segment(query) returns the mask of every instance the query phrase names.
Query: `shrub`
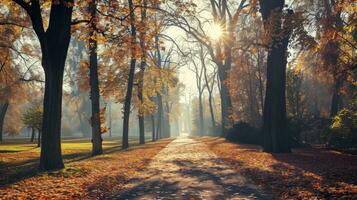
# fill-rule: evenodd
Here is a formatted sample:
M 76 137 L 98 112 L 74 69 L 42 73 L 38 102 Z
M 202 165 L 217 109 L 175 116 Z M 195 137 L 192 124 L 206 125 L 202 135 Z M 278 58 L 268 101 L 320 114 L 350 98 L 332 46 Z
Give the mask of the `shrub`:
M 245 122 L 240 122 L 238 123 L 233 125 L 233 126 L 231 129 L 230 128 L 226 137 L 227 139 L 234 142 L 238 142 L 248 144 L 258 144 L 258 145 L 262 144 L 262 140 L 261 133 L 259 130 L 260 129 L 255 128 L 249 124 Z
M 329 145 L 333 147 L 345 149 L 353 148 L 357 148 L 357 111 L 356 106 L 353 106 L 349 109 L 342 109 L 334 119 L 331 128 L 331 133 L 329 141 Z

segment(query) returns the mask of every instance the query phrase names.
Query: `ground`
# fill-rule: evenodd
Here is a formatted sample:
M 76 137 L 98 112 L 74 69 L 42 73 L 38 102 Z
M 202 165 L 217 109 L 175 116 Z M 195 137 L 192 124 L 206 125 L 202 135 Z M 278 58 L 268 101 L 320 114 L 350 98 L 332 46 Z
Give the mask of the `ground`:
M 140 171 L 145 168 L 153 157 L 171 141 L 171 139 L 167 139 L 156 142 L 151 142 L 144 145 L 140 145 L 133 146 L 127 150 L 121 150 L 120 146 L 121 142 L 117 140 L 112 140 L 104 142 L 104 155 L 94 157 L 90 157 L 90 143 L 86 140 L 72 140 L 64 141 L 63 151 L 66 168 L 62 170 L 49 172 L 39 172 L 37 169 L 39 154 L 38 148 L 31 147 L 20 150 L 25 145 L 11 144 L 0 145 L 0 177 L 0 199 L 99 199 L 103 199 L 122 190 L 123 186 Z M 138 141 L 133 141 L 131 145 L 134 145 Z
M 207 145 L 209 149 L 231 166 L 239 173 L 251 180 L 256 184 L 261 186 L 266 190 L 271 191 L 276 198 L 283 199 L 357 199 L 357 155 L 343 154 L 339 152 L 328 149 L 318 148 L 305 148 L 293 149 L 293 153 L 289 154 L 276 154 L 264 153 L 259 146 L 231 143 L 221 138 L 204 137 L 197 140 L 203 142 Z
M 19 144 L 7 145 L 0 145 L 0 168 L 1 180 L 0 195 L 1 199 L 103 199 L 357 199 L 357 156 L 343 154 L 329 150 L 308 148 L 300 149 L 294 149 L 292 154 L 270 154 L 262 152 L 258 146 L 237 144 L 231 143 L 221 138 L 210 137 L 192 138 L 185 136 L 173 140 L 169 139 L 136 146 L 124 151 L 120 150 L 119 141 L 105 141 L 105 155 L 89 157 L 90 143 L 82 141 L 65 141 L 64 149 L 66 168 L 62 170 L 50 172 L 39 172 L 34 169 L 38 160 L 38 149 L 26 148 Z
M 207 200 L 214 199 L 271 199 L 271 196 L 260 188 L 254 185 L 239 174 L 232 168 L 225 164 L 201 142 L 182 136 L 173 141 L 156 156 L 143 174 L 134 179 L 126 185 L 126 189 L 112 198 L 117 199 L 203 199 Z

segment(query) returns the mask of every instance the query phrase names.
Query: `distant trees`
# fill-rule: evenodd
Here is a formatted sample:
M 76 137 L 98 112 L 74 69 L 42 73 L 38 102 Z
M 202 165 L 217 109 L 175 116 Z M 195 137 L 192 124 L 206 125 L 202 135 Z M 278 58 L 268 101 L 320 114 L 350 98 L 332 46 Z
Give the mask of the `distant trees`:
M 191 60 L 193 67 L 189 69 L 194 73 L 195 77 L 196 86 L 198 93 L 198 129 L 198 135 L 202 136 L 206 133 L 205 129 L 204 120 L 204 116 L 203 93 L 205 90 L 206 86 L 204 80 L 205 64 L 205 60 L 202 60 L 202 56 L 203 52 L 195 51 L 197 52 L 195 52 L 190 53 L 198 56 L 193 56 L 192 55 Z M 195 59 L 199 59 L 199 63 L 196 63 Z M 201 51 L 203 51 L 202 48 L 201 46 Z
M 22 33 L 21 31 L 21 27 L 26 27 L 27 24 L 22 22 L 19 18 L 19 15 L 13 7 L 11 7 L 5 12 L 1 11 L 0 14 L 0 143 L 3 139 L 3 135 L 7 127 L 15 127 L 20 125 L 11 121 L 15 124 L 5 126 L 4 124 L 6 116 L 11 107 L 18 108 L 19 104 L 25 100 L 27 95 L 22 91 L 25 85 L 20 81 L 22 73 L 16 68 L 14 60 L 19 57 L 23 53 L 15 45 L 16 42 L 20 37 Z M 6 2 L 11 5 L 11 2 Z M 17 115 L 20 112 L 16 112 Z
M 32 129 L 31 143 L 32 141 L 33 143 L 33 139 L 34 135 L 36 129 L 38 133 L 38 147 L 42 146 L 41 145 L 42 124 L 43 120 L 43 109 L 40 103 L 35 103 L 30 106 L 25 112 L 22 119 L 24 124 L 28 127 Z
M 0 104 L 0 109 L 1 107 L 0 112 L 0 142 L 2 142 L 3 138 L 3 130 L 5 117 L 9 104 L 8 100 L 7 102 L 6 100 L 5 102 Z

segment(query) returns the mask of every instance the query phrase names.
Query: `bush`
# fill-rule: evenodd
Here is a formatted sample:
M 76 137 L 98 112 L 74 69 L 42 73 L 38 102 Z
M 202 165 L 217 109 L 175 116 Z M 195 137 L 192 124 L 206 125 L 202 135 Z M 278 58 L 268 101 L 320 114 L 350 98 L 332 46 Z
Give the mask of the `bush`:
M 342 109 L 334 119 L 331 128 L 331 133 L 329 143 L 330 146 L 338 148 L 347 149 L 353 148 L 353 149 L 357 148 L 357 111 L 356 106 L 352 106 L 351 109 Z
M 260 130 L 256 128 L 245 122 L 240 122 L 236 124 L 232 126 L 232 128 L 228 130 L 228 133 L 226 137 L 229 140 L 234 142 L 238 142 L 248 144 L 258 144 L 258 145 L 262 144 L 262 139 Z

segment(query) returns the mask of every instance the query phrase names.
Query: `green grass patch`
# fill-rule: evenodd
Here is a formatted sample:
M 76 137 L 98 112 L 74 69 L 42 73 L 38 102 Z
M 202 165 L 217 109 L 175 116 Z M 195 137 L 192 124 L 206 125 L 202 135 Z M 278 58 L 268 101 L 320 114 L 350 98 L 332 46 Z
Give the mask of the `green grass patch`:
M 38 147 L 37 149 L 37 144 L 8 144 L 4 145 L 0 145 L 0 153 L 14 153 L 24 151 L 35 151 L 39 149 Z
M 0 153 L 13 153 L 26 151 L 33 152 L 39 152 L 40 150 L 41 149 L 37 147 L 37 142 L 31 143 L 27 140 L 20 139 L 22 140 L 11 140 L 7 141 L 4 143 L 0 144 Z M 92 147 L 92 145 L 90 139 L 84 138 L 81 138 L 77 139 L 62 139 L 61 145 L 63 153 L 77 151 L 75 152 L 82 151 L 90 151 Z M 105 139 L 103 142 L 103 150 L 115 148 L 120 148 L 121 144 L 122 143 L 120 139 Z M 137 140 L 130 140 L 129 142 L 132 144 L 137 143 Z

